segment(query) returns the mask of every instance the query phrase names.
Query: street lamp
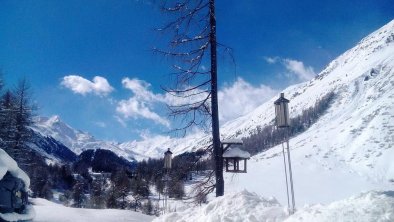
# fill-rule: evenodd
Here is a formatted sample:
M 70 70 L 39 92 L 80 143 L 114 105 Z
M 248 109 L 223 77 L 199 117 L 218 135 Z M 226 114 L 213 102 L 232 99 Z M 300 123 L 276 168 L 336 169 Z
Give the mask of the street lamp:
M 168 149 L 164 154 L 164 169 L 165 167 L 166 171 L 169 171 L 171 169 L 172 165 L 172 154 L 173 154 L 170 150 L 170 148 L 168 148 Z
M 281 93 L 280 96 L 281 97 L 274 102 L 275 108 L 275 116 L 276 114 L 275 122 L 277 127 L 280 128 L 287 128 L 290 126 L 289 113 L 288 105 L 289 101 L 288 99 L 284 98 L 284 93 Z
M 165 196 L 164 202 L 165 200 L 164 213 L 165 213 L 167 209 L 167 206 L 168 192 L 169 194 L 168 189 L 169 171 L 171 170 L 172 166 L 172 154 L 173 154 L 170 150 L 170 148 L 168 148 L 168 149 L 164 154 L 164 165 L 165 173 L 164 177 L 165 185 L 165 189 L 166 191 L 164 196 Z
M 275 125 L 277 126 L 278 130 L 282 128 L 282 129 L 286 130 L 285 134 L 285 138 L 287 146 L 288 161 L 289 176 L 291 189 L 292 203 L 292 213 L 296 212 L 295 211 L 295 199 L 294 194 L 293 181 L 291 163 L 289 144 L 289 129 L 290 125 L 289 112 L 289 107 L 288 105 L 290 101 L 284 97 L 284 93 L 282 93 L 281 92 L 279 100 L 278 98 L 274 103 L 275 107 Z M 282 148 L 284 164 L 285 168 L 286 186 L 288 205 L 290 207 L 289 193 L 288 184 L 288 179 L 286 161 L 284 147 L 283 142 L 282 144 Z

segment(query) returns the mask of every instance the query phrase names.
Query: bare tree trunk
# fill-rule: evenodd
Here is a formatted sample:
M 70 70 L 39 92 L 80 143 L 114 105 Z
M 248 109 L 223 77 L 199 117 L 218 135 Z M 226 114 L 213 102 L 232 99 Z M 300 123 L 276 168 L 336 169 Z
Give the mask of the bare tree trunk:
M 211 92 L 212 124 L 212 130 L 213 144 L 215 163 L 216 188 L 216 196 L 222 196 L 224 193 L 223 167 L 222 149 L 220 143 L 219 120 L 218 109 L 217 86 L 217 68 L 216 31 L 215 5 L 214 0 L 209 0 L 210 24 L 210 35 L 209 37 L 211 53 Z

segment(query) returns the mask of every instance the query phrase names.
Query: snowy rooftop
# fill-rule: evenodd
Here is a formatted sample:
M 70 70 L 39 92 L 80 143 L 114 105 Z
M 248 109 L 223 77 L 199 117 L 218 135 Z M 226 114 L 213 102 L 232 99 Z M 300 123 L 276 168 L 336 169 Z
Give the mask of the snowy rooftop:
M 14 176 L 23 180 L 27 189 L 30 185 L 30 180 L 27 174 L 19 168 L 16 162 L 2 149 L 0 149 L 0 181 L 8 171 Z
M 230 144 L 243 144 L 243 141 L 240 139 L 225 139 L 221 141 L 221 143 Z
M 223 157 L 229 158 L 232 157 L 246 158 L 250 158 L 250 156 L 251 156 L 249 152 L 243 150 L 238 147 L 232 147 L 234 148 L 230 148 L 223 153 Z

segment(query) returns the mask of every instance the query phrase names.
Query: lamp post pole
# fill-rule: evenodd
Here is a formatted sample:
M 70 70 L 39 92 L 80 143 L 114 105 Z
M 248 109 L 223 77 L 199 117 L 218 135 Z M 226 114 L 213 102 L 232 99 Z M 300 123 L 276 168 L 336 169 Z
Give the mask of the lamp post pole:
M 169 171 L 171 170 L 172 166 L 172 153 L 169 148 L 168 149 L 164 154 L 164 166 L 165 174 L 164 178 L 165 184 L 164 201 L 165 202 L 164 211 L 163 213 L 166 213 L 167 209 L 167 200 L 169 197 L 169 189 L 168 185 L 169 175 Z
M 289 140 L 289 131 L 287 131 L 286 139 L 287 147 L 288 160 L 289 170 L 290 184 L 291 188 L 292 202 L 292 212 L 294 215 L 295 211 L 295 199 L 294 194 L 293 179 L 292 174 L 291 159 L 290 155 Z
M 282 151 L 283 155 L 284 167 L 285 175 L 286 185 L 287 201 L 289 207 L 290 205 L 289 190 L 288 186 L 288 182 L 287 167 L 286 161 L 285 148 L 283 142 L 282 144 Z
M 290 181 L 290 189 L 292 201 L 291 200 L 292 205 L 290 213 L 293 214 L 295 211 L 295 201 L 293 181 L 290 152 L 289 140 L 290 132 L 290 125 L 289 110 L 288 103 L 290 102 L 288 99 L 284 98 L 284 93 L 281 93 L 280 98 L 278 99 L 274 102 L 275 108 L 275 123 L 277 127 L 277 129 L 284 128 L 285 135 L 285 139 L 287 152 L 287 163 L 286 165 L 286 160 L 284 148 L 284 142 L 282 142 L 282 150 L 284 161 L 285 172 L 286 182 L 286 187 L 288 206 L 290 209 L 290 202 L 288 180 L 288 176 Z M 290 171 L 289 172 L 289 176 L 287 174 L 287 169 Z M 288 163 L 288 169 L 287 166 Z

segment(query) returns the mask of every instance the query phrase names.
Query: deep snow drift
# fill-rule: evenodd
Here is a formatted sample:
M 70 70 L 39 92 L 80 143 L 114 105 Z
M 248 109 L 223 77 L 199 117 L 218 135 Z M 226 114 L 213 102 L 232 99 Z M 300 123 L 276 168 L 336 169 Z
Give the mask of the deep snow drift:
M 294 215 L 288 216 L 287 209 L 282 207 L 274 198 L 266 199 L 256 194 L 245 190 L 237 193 L 231 193 L 215 199 L 206 205 L 189 208 L 181 212 L 170 213 L 162 216 L 154 220 L 154 222 L 187 222 L 191 221 L 196 222 L 273 222 L 277 221 L 292 222 L 300 221 L 307 222 L 321 222 L 344 221 L 371 222 L 387 222 L 394 221 L 394 191 L 388 191 L 384 192 L 374 191 L 368 192 L 326 205 L 319 205 L 305 206 L 299 209 Z

